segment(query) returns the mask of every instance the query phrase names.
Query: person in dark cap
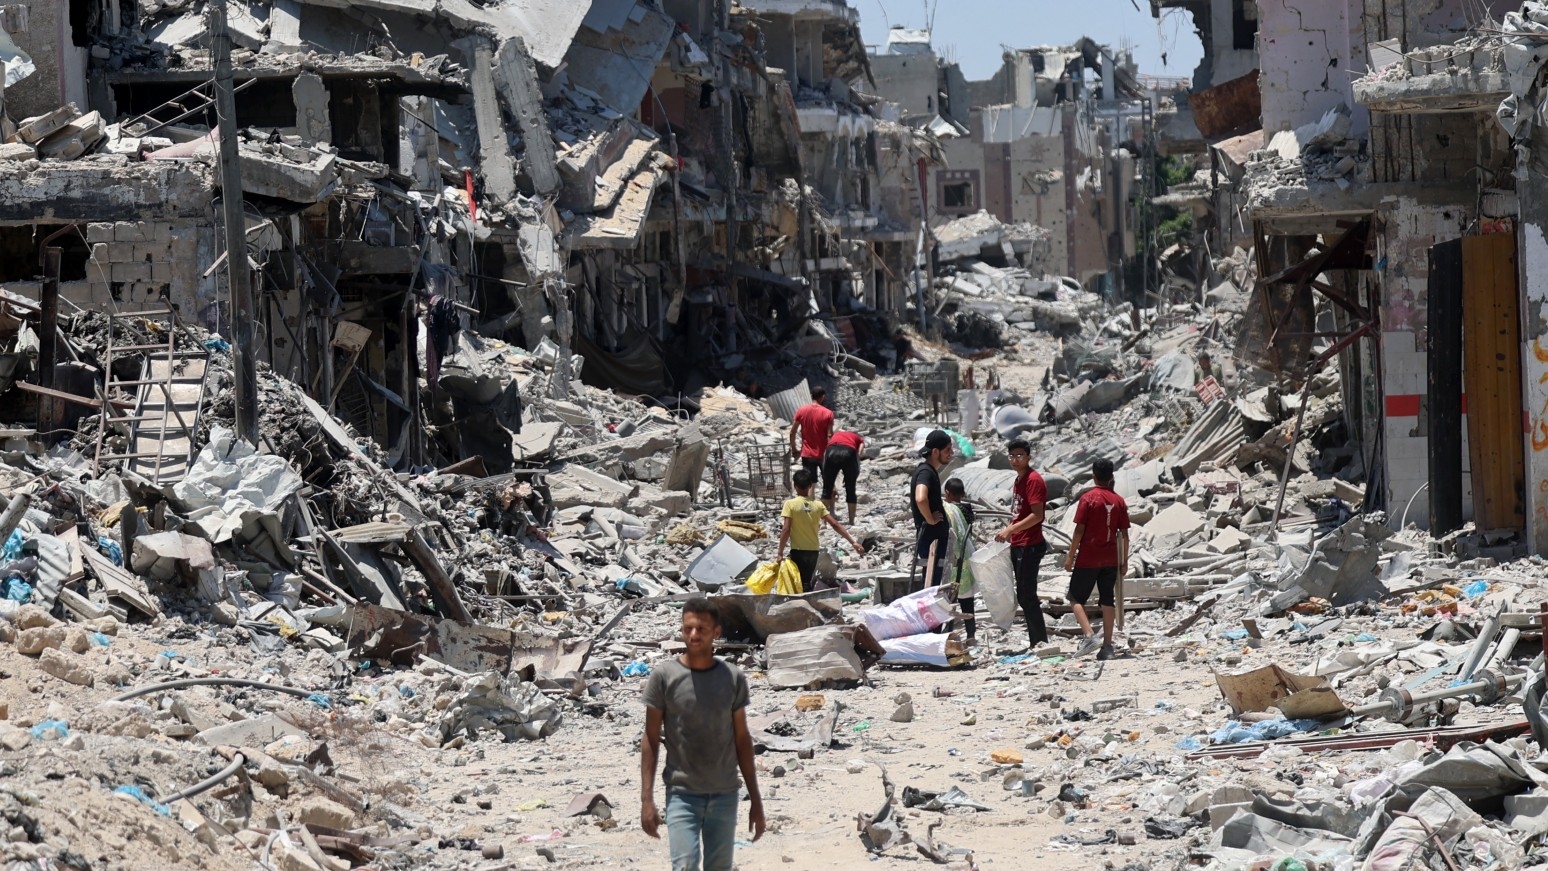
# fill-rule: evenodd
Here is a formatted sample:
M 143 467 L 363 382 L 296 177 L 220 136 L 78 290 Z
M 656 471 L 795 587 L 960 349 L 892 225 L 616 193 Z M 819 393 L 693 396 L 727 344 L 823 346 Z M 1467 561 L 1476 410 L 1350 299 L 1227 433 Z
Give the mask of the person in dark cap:
M 910 482 L 911 509 L 916 529 L 916 555 L 925 567 L 925 587 L 935 586 L 946 582 L 945 563 L 948 548 L 949 528 L 945 512 L 939 470 L 951 462 L 954 440 L 943 430 L 934 430 L 927 435 L 920 451 L 921 461 Z

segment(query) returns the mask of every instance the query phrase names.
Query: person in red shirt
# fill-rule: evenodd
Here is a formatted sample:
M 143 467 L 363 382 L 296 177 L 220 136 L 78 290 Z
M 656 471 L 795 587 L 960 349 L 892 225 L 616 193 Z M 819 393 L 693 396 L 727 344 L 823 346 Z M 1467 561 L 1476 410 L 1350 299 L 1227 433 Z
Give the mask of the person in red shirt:
M 834 426 L 834 413 L 823 405 L 826 397 L 825 388 L 818 386 L 811 389 L 812 402 L 797 409 L 789 434 L 790 456 L 799 458 L 802 467 L 816 476 L 820 472 L 824 455 Z M 799 448 L 797 444 L 798 434 L 800 438 Z
M 1094 587 L 1098 590 L 1103 622 L 1103 637 L 1097 659 L 1106 660 L 1113 658 L 1113 635 L 1116 611 L 1115 585 L 1127 574 L 1129 517 L 1125 500 L 1113 490 L 1114 466 L 1109 459 L 1097 459 L 1093 465 L 1094 486 L 1080 497 L 1075 510 L 1076 526 L 1064 565 L 1071 574 L 1069 600 L 1084 637 L 1077 655 L 1085 655 L 1097 646 L 1084 605 Z
M 848 430 L 842 430 L 833 434 L 824 452 L 822 463 L 823 499 L 830 514 L 833 514 L 836 494 L 835 483 L 841 472 L 847 499 L 848 525 L 854 525 L 857 509 L 857 485 L 860 468 L 860 454 L 865 440 L 858 434 Z
M 1016 581 L 1016 597 L 1025 617 L 1030 640 L 1029 649 L 1048 642 L 1046 623 L 1036 594 L 1040 564 L 1048 549 L 1043 530 L 1047 487 L 1042 476 L 1030 467 L 1030 446 L 1025 440 L 1017 439 L 1007 445 L 1010 462 L 1017 475 L 1013 487 L 1013 521 L 996 536 L 997 541 L 1009 542 Z

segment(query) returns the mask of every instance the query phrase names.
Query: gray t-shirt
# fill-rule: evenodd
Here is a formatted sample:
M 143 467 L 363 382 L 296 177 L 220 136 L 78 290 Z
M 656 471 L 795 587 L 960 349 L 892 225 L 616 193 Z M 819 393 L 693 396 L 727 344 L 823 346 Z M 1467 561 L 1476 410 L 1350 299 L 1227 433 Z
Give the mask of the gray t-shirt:
M 664 711 L 663 740 L 666 752 L 663 780 L 667 790 L 695 794 L 711 794 L 738 791 L 740 786 L 733 728 L 733 713 L 749 705 L 748 681 L 739 669 L 717 658 L 714 667 L 695 671 L 673 658 L 656 664 L 644 689 L 643 701 L 647 707 Z

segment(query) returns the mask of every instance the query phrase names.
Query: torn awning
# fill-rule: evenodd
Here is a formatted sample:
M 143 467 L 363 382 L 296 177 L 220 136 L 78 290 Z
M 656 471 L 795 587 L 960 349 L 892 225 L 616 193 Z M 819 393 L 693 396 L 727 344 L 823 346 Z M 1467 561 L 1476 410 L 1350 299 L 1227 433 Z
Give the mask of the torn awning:
M 566 227 L 563 236 L 563 244 L 572 250 L 609 248 L 628 249 L 637 246 L 643 225 L 650 212 L 655 190 L 664 175 L 663 171 L 654 165 L 649 165 L 630 178 L 620 196 L 610 209 L 594 215 L 576 215 Z

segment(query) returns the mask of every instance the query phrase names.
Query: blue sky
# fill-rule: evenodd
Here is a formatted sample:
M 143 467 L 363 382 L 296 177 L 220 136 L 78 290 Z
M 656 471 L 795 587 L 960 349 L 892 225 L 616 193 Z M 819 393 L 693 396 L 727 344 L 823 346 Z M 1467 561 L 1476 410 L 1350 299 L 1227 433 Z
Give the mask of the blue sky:
M 1003 48 L 1067 44 L 1084 35 L 1118 50 L 1127 42 L 1133 50 L 1142 75 L 1190 77 L 1202 51 L 1190 17 L 1178 10 L 1164 10 L 1160 21 L 1151 16 L 1148 0 L 935 0 L 928 4 L 936 7 L 933 40 L 936 51 L 957 61 L 969 79 L 985 79 L 998 69 Z M 916 28 L 926 25 L 926 0 L 849 0 L 861 15 L 862 36 L 868 45 L 883 45 L 889 24 Z M 1168 57 L 1165 67 L 1160 60 L 1163 50 Z

